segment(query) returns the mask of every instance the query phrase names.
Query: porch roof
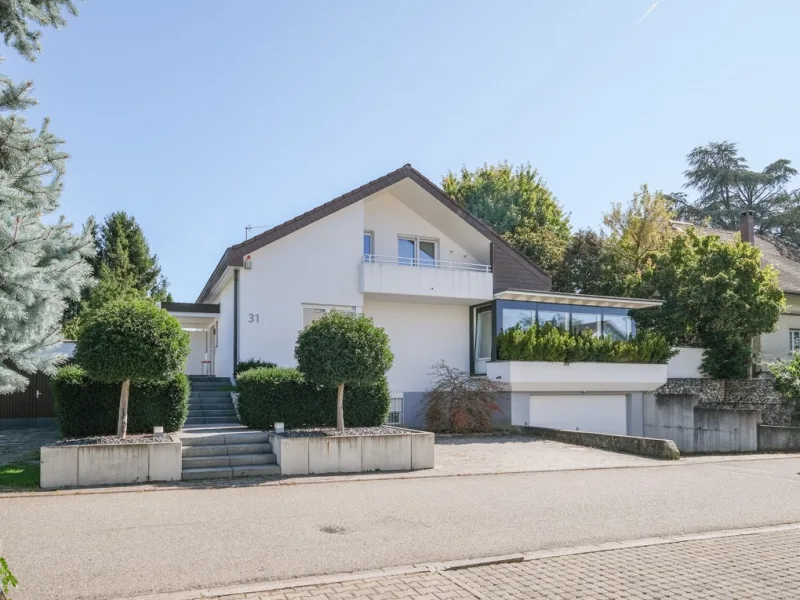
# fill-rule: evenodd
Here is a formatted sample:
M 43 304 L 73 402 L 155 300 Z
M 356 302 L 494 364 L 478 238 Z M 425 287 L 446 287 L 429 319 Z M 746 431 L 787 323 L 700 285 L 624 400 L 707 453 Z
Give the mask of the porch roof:
M 176 318 L 184 329 L 206 329 L 212 325 L 219 316 L 220 308 L 220 304 L 187 303 L 175 302 L 161 302 L 160 306 Z
M 636 309 L 659 307 L 664 303 L 658 300 L 648 300 L 644 299 L 601 296 L 556 292 L 542 291 L 511 290 L 505 290 L 495 294 L 495 299 L 550 303 L 557 304 Z

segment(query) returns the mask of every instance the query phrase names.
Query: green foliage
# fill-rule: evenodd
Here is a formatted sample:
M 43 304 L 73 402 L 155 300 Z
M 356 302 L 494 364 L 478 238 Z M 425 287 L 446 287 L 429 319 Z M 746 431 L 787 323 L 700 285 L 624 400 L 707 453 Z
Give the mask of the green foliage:
M 79 302 L 71 303 L 64 315 L 64 333 L 67 338 L 76 339 L 92 312 L 98 310 L 113 300 L 151 298 L 154 302 L 172 299 L 167 290 L 168 283 L 161 271 L 157 256 L 153 254 L 141 228 L 133 216 L 121 211 L 108 215 L 102 225 L 93 229 L 93 236 L 97 254 L 89 260 L 98 283 L 93 289 L 86 288 Z
M 283 422 L 287 428 L 310 427 L 332 427 L 336 425 L 336 401 L 337 391 L 335 387 L 317 385 L 306 380 L 300 370 L 288 368 L 256 368 L 244 372 L 236 379 L 236 390 L 239 394 L 238 408 L 242 424 L 255 429 L 271 429 L 275 422 Z M 384 423 L 389 412 L 390 396 L 386 378 L 382 375 L 376 382 L 366 385 L 353 385 L 348 387 L 347 400 L 344 405 L 344 419 L 348 427 L 378 426 Z
M 498 355 L 500 360 L 562 362 L 567 364 L 575 362 L 593 362 L 665 364 L 675 353 L 663 336 L 650 332 L 640 332 L 633 340 L 621 341 L 606 337 L 595 337 L 590 331 L 583 331 L 576 336 L 549 323 L 543 326 L 534 326 L 526 330 L 518 326 L 504 331 L 497 335 Z
M 679 218 L 699 224 L 707 224 L 721 229 L 738 230 L 741 211 L 750 210 L 756 212 L 756 231 L 761 234 L 784 239 L 796 244 L 800 243 L 800 193 L 786 189 L 790 181 L 797 173 L 788 159 L 780 159 L 768 165 L 761 171 L 751 171 L 745 158 L 740 155 L 736 143 L 725 141 L 695 148 L 686 156 L 689 168 L 685 171 L 686 181 L 685 188 L 696 190 L 698 196 L 690 201 L 685 193 L 672 194 L 677 206 Z
M 716 236 L 699 236 L 691 229 L 687 234 L 672 238 L 665 251 L 651 255 L 635 290 L 637 296 L 663 299 L 664 303 L 660 309 L 638 310 L 636 317 L 638 325 L 664 335 L 671 344 L 678 346 L 693 346 L 706 348 L 703 371 L 713 377 L 747 376 L 747 361 L 741 362 L 749 350 L 751 338 L 773 330 L 786 304 L 778 282 L 776 270 L 772 266 L 761 267 L 761 252 L 752 245 L 740 242 L 724 243 Z
M 607 237 L 590 229 L 584 229 L 577 232 L 571 237 L 559 266 L 552 273 L 552 285 L 554 291 L 595 295 L 624 296 L 626 288 L 626 274 L 619 263 L 618 256 L 613 246 Z
M 472 377 L 468 374 L 441 361 L 433 365 L 431 374 L 434 382 L 432 388 L 425 393 L 423 407 L 427 428 L 431 431 L 438 432 L 461 433 L 492 432 L 492 413 L 500 410 L 496 403 L 496 394 L 504 388 L 499 382 L 482 377 Z
M 7 594 L 11 588 L 16 588 L 18 584 L 18 580 L 13 575 L 8 566 L 7 560 L 0 555 L 0 592 Z
M 769 366 L 771 372 L 775 378 L 775 389 L 786 397 L 794 399 L 800 399 L 800 353 L 796 352 L 791 359 L 778 361 Z M 800 408 L 800 402 L 797 407 Z
M 20 464 L 11 464 L 0 466 L 0 489 L 7 488 L 21 488 L 34 489 L 39 487 L 40 477 L 40 465 L 37 463 L 22 463 Z
M 295 356 L 300 371 L 311 381 L 324 385 L 335 386 L 341 384 L 367 384 L 379 380 L 391 368 L 394 358 L 390 348 L 388 336 L 382 328 L 375 326 L 370 318 L 362 314 L 332 312 L 313 322 L 299 334 L 295 349 Z
M 626 273 L 636 273 L 642 269 L 651 253 L 662 250 L 674 233 L 670 222 L 674 217 L 671 198 L 658 191 L 651 193 L 647 185 L 643 185 L 627 204 L 614 203 L 610 212 L 604 214 L 603 220 L 610 233 L 609 242 L 617 258 L 617 264 Z
M 120 394 L 119 385 L 91 379 L 83 368 L 75 364 L 60 368 L 52 382 L 55 399 L 55 411 L 60 430 L 64 437 L 82 437 L 98 435 L 110 435 L 116 433 Z M 178 431 L 183 425 L 188 413 L 189 381 L 183 373 L 173 373 L 161 380 L 136 381 L 131 384 L 128 415 L 128 431 L 132 433 L 152 433 L 154 426 L 163 425 L 165 432 Z
M 86 324 L 77 340 L 75 358 L 77 363 L 84 367 L 93 379 L 100 381 L 118 382 L 128 380 L 160 379 L 183 370 L 189 351 L 189 335 L 184 332 L 176 319 L 147 300 L 130 301 L 116 301 L 108 304 L 94 313 Z
M 463 208 L 487 224 L 524 255 L 547 272 L 553 272 L 560 262 L 570 236 L 569 218 L 537 172 L 528 164 L 514 168 L 506 162 L 495 165 L 486 164 L 472 172 L 463 167 L 459 174 L 448 172 L 442 182 L 443 189 Z
M 39 128 L 29 126 L 23 112 L 37 103 L 30 95 L 33 85 L 31 81 L 15 83 L 0 73 L 0 394 L 24 390 L 28 383 L 26 375 L 39 371 L 51 374 L 64 357 L 46 351 L 61 342 L 60 321 L 67 303 L 80 297 L 81 290 L 90 283 L 90 269 L 85 259 L 93 253 L 90 222 L 78 233 L 65 218 L 53 218 L 59 207 L 68 155 L 63 148 L 64 142 L 50 131 L 47 118 Z M 74 4 L 61 0 L 21 0 L 3 2 L 0 12 L 0 26 L 5 42 L 33 61 L 40 50 L 40 27 L 60 27 L 67 24 L 63 14 L 75 13 Z
M 274 363 L 252 358 L 246 360 L 240 361 L 237 363 L 235 371 L 235 377 L 237 377 L 243 372 L 257 368 L 274 368 L 278 366 Z

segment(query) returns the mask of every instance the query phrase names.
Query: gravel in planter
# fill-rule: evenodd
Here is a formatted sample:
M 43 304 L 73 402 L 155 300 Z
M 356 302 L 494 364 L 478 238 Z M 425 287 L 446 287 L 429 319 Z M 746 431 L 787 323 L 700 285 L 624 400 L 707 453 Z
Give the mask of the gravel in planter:
M 403 433 L 401 429 L 389 426 L 376 426 L 374 427 L 367 427 L 345 428 L 343 433 L 339 432 L 337 428 L 307 428 L 286 430 L 282 433 L 277 435 L 290 438 L 303 437 L 326 437 L 349 436 L 362 436 L 389 435 Z
M 82 438 L 70 438 L 61 440 L 55 443 L 56 446 L 72 446 L 93 445 L 97 444 L 106 445 L 133 444 L 144 444 L 170 442 L 171 440 L 168 434 L 161 434 L 157 435 L 149 434 L 134 434 L 122 439 L 115 436 L 97 436 Z

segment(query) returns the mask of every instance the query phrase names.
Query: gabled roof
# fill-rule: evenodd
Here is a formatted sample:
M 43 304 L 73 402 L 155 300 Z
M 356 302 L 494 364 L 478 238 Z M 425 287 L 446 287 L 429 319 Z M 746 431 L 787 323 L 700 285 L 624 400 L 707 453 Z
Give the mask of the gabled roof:
M 778 279 L 782 290 L 786 293 L 800 294 L 800 248 L 791 243 L 756 234 L 754 245 L 762 252 L 762 263 L 774 266 L 779 272 Z M 673 228 L 679 231 L 684 231 L 692 226 L 701 235 L 718 235 L 722 241 L 732 242 L 740 235 L 739 231 L 735 231 L 696 226 L 688 223 L 673 221 Z
M 549 280 L 549 276 L 541 269 L 512 247 L 487 225 L 463 209 L 442 190 L 407 163 L 402 167 L 262 233 L 244 242 L 231 246 L 226 250 L 197 299 L 198 304 L 206 301 L 211 291 L 228 267 L 241 267 L 245 256 L 327 216 L 385 189 L 402 180 L 408 178 L 415 182 L 432 196 L 472 226 L 493 243 L 506 249 L 511 256 L 536 277 Z

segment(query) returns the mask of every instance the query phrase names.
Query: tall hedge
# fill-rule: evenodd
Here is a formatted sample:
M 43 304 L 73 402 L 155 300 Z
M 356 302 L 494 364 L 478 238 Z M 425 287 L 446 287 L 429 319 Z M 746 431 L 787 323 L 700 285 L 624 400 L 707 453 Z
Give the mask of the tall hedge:
M 297 369 L 287 368 L 259 368 L 243 372 L 236 381 L 239 414 L 242 424 L 255 429 L 271 429 L 275 422 L 283 422 L 287 428 L 310 427 L 336 427 L 336 406 L 337 388 L 333 386 L 320 386 L 307 381 Z M 373 385 L 353 385 L 348 387 L 347 401 L 344 406 L 344 417 L 348 427 L 362 427 L 382 425 L 388 416 L 390 397 L 387 379 L 383 377 Z
M 80 366 L 71 365 L 60 368 L 53 380 L 52 386 L 55 398 L 55 411 L 61 434 L 65 437 L 81 437 L 99 435 L 113 435 L 117 430 L 119 399 L 119 384 L 99 382 L 91 379 Z M 177 431 L 184 425 L 188 412 L 189 383 L 187 377 L 181 373 L 175 373 L 163 380 L 132 382 L 130 392 L 128 423 L 128 433 L 152 433 L 154 426 L 163 425 L 165 432 Z

